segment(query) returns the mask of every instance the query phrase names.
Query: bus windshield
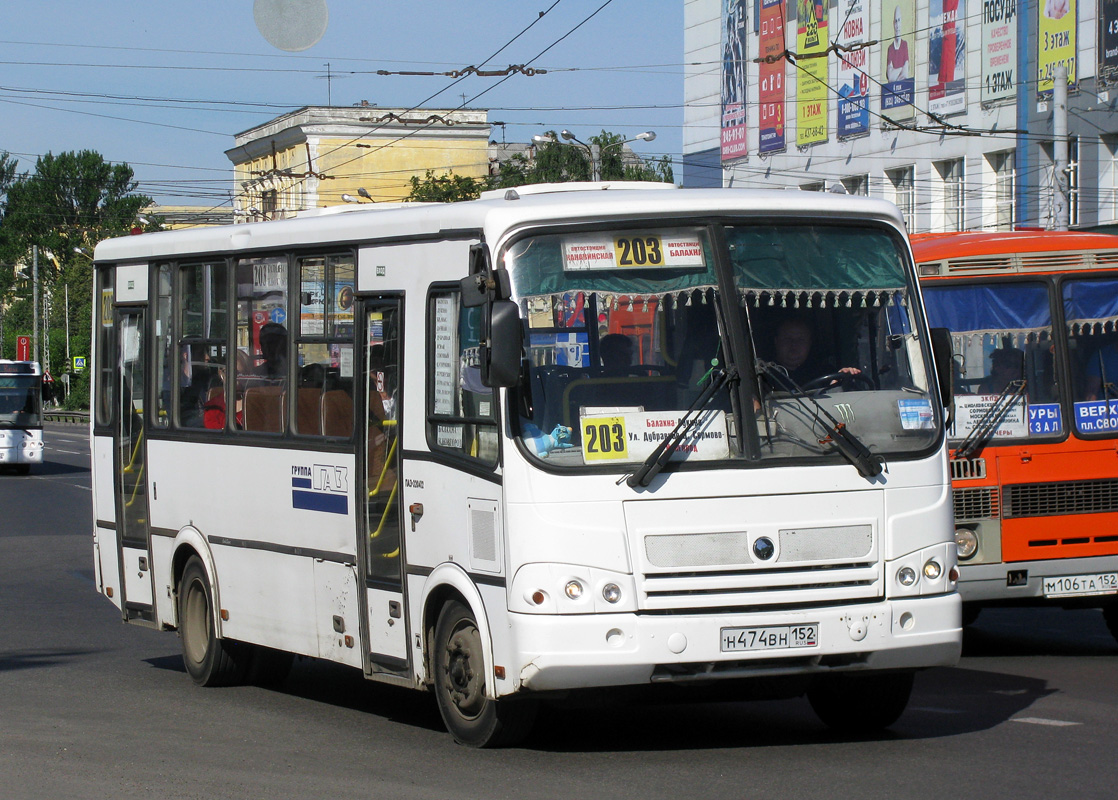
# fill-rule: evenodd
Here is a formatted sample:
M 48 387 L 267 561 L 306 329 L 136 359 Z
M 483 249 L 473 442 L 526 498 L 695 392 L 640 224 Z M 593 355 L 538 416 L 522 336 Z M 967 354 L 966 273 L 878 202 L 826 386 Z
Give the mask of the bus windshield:
M 695 403 L 696 421 L 674 446 L 673 462 L 828 457 L 838 452 L 827 437 L 834 425 L 841 425 L 878 457 L 923 451 L 936 442 L 939 414 L 929 390 L 930 367 L 916 329 L 902 240 L 882 228 L 798 223 L 734 225 L 683 226 L 531 236 L 516 241 L 505 254 L 515 294 L 527 316 L 529 367 L 521 393 L 531 401 L 520 404 L 522 441 L 528 453 L 557 467 L 631 466 L 646 460 Z
M 1053 353 L 1052 320 L 1047 283 L 1032 282 L 950 285 L 925 285 L 923 292 L 930 326 L 948 328 L 952 335 L 954 362 L 955 418 L 948 436 L 958 441 L 974 436 L 990 440 L 1034 438 L 1061 434 L 1063 430 L 1058 379 Z
M 1080 434 L 1115 434 L 1118 430 L 1118 279 L 1111 278 L 1065 280 L 1062 285 L 1062 297 L 1068 334 L 1069 359 L 1071 370 L 1073 408 L 1075 431 Z
M 41 399 L 41 377 L 37 375 L 0 375 L 0 428 L 37 428 L 42 426 Z

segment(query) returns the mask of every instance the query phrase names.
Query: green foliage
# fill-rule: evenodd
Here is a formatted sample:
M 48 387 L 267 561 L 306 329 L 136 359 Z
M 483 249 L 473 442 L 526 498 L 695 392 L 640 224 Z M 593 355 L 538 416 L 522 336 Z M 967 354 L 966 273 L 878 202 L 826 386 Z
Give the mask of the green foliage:
M 478 199 L 482 186 L 478 180 L 462 176 L 449 172 L 443 175 L 435 175 L 432 170 L 427 170 L 425 177 L 422 181 L 415 175 L 410 178 L 412 189 L 408 199 L 417 202 L 456 202 L 462 200 Z

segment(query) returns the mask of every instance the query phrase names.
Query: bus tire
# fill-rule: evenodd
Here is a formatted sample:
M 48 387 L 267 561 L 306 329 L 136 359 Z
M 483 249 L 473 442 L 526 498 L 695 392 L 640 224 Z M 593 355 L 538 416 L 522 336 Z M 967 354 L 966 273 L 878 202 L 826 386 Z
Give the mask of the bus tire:
M 277 650 L 259 645 L 251 645 L 251 657 L 247 671 L 246 682 L 260 687 L 275 689 L 282 685 L 290 672 L 294 659 L 294 654 L 289 652 Z
M 244 677 L 249 654 L 248 649 L 238 643 L 217 637 L 214 606 L 209 580 L 203 562 L 196 556 L 192 556 L 185 565 L 178 593 L 179 609 L 179 631 L 182 642 L 184 665 L 192 680 L 200 686 L 226 686 L 241 683 Z
M 815 681 L 807 694 L 810 704 L 821 721 L 830 728 L 842 733 L 855 734 L 873 733 L 888 727 L 897 721 L 907 706 L 913 685 L 913 672 L 896 673 L 838 674 L 824 676 Z
M 477 748 L 511 745 L 519 742 L 529 733 L 534 722 L 537 704 L 533 700 L 513 699 L 496 700 L 486 697 L 486 679 L 488 668 L 484 661 L 482 639 L 471 611 L 459 601 L 451 601 L 442 608 L 436 625 L 433 658 L 435 692 L 440 712 L 447 729 L 458 743 Z

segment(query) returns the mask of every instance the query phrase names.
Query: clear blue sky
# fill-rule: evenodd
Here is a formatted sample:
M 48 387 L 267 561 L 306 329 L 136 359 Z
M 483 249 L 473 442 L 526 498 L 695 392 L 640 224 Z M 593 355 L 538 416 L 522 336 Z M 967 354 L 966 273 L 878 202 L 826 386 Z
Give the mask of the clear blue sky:
M 141 191 L 166 204 L 219 205 L 232 191 L 232 166 L 223 153 L 234 145 L 233 135 L 304 105 L 349 104 L 365 100 L 383 107 L 455 107 L 490 108 L 489 121 L 503 121 L 507 141 L 525 141 L 543 130 L 568 128 L 584 139 L 604 129 L 630 136 L 652 128 L 658 135 L 653 143 L 636 142 L 633 149 L 645 156 L 674 155 L 678 181 L 683 117 L 683 0 L 486 0 L 327 0 L 328 26 L 318 43 L 300 52 L 286 52 L 269 43 L 255 24 L 252 0 L 127 3 L 116 0 L 6 0 L 0 37 L 0 149 L 19 159 L 21 171 L 32 170 L 38 154 L 88 149 L 133 165 Z M 526 63 L 549 74 L 502 79 L 471 76 L 453 85 L 450 77 L 377 76 L 375 70 L 447 71 L 473 65 L 499 68 Z M 490 56 L 535 21 L 535 25 L 490 61 Z M 327 62 L 336 78 L 326 81 Z

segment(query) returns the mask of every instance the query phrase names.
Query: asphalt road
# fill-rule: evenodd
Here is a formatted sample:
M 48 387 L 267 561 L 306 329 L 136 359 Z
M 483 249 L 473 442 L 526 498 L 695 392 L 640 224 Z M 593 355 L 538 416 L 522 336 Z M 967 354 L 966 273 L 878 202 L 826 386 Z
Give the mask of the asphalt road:
M 194 687 L 182 668 L 177 636 L 122 624 L 114 607 L 93 591 L 88 449 L 84 429 L 56 424 L 47 430 L 47 464 L 26 477 L 0 473 L 0 798 L 441 798 L 860 798 L 1035 798 L 1039 800 L 1115 798 L 1118 783 L 1118 649 L 1097 611 L 987 610 L 968 632 L 960 666 L 920 673 L 908 711 L 888 734 L 866 739 L 841 740 L 822 727 L 804 700 L 665 705 L 585 705 L 548 710 L 526 746 L 503 751 L 474 751 L 456 745 L 444 731 L 430 696 L 365 682 L 357 672 L 313 661 L 299 661 L 282 689 Z

